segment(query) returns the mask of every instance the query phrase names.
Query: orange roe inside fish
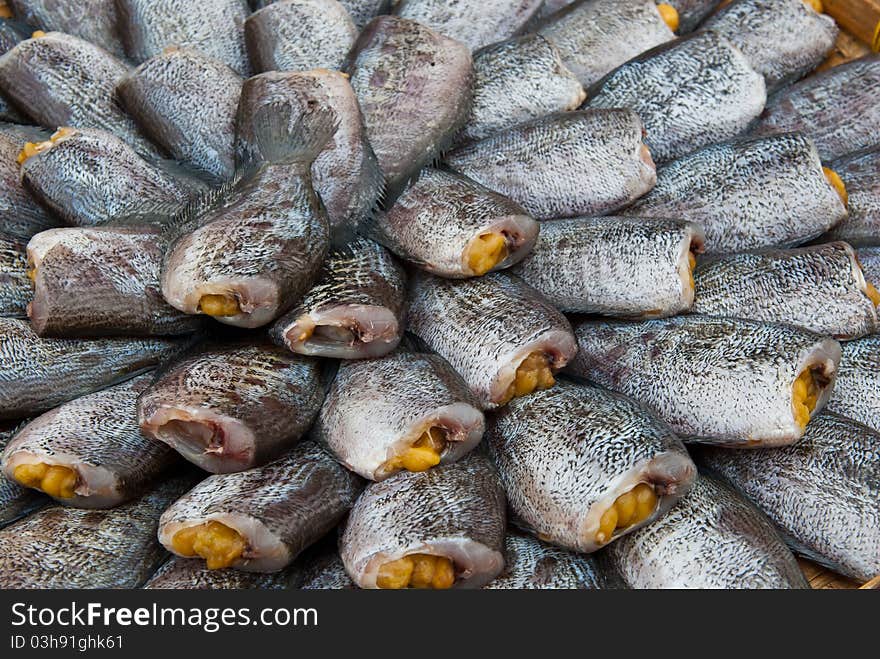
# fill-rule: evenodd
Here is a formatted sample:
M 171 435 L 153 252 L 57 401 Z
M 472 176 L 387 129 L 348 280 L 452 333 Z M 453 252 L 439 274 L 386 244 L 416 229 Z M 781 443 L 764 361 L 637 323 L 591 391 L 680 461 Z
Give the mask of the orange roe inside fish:
M 807 4 L 811 6 L 815 11 L 819 13 L 823 13 L 824 9 L 823 4 L 821 0 L 804 0 Z
M 379 570 L 376 584 L 379 589 L 403 589 L 407 588 L 426 589 L 449 589 L 454 585 L 455 579 L 454 565 L 451 559 L 445 557 L 425 554 L 411 554 L 400 559 L 382 565 Z
M 662 19 L 673 32 L 679 29 L 680 19 L 678 11 L 672 6 L 665 3 L 656 5 Z
M 848 193 L 845 184 L 839 175 L 833 170 L 824 166 L 823 171 L 828 182 L 837 192 L 843 202 L 844 206 L 848 206 Z
M 9 19 L 13 18 L 13 13 L 11 9 L 6 2 L 0 1 L 0 18 Z
M 697 261 L 695 256 L 693 252 L 688 252 L 689 278 L 690 286 L 693 290 L 695 288 L 694 271 L 697 265 Z
M 201 297 L 199 303 L 199 309 L 207 315 L 214 317 L 227 317 L 237 315 L 241 313 L 241 309 L 237 300 L 233 295 L 223 295 L 209 294 Z
M 603 514 L 600 519 L 600 527 L 594 539 L 601 545 L 607 544 L 612 538 L 615 532 L 624 530 L 644 521 L 654 513 L 659 499 L 652 486 L 645 483 L 640 483 L 631 490 L 619 496 L 615 501 Z
M 17 156 L 17 161 L 20 166 L 30 158 L 38 154 L 49 150 L 59 141 L 75 133 L 74 128 L 62 127 L 53 134 L 48 140 L 36 143 L 32 142 L 27 142 Z
M 875 307 L 880 307 L 880 293 L 875 286 L 871 283 L 867 281 L 866 290 L 866 294 L 869 298 Z
M 795 420 L 802 429 L 806 427 L 817 404 L 820 393 L 820 388 L 817 383 L 812 369 L 807 369 L 799 375 L 792 387 L 792 403 L 794 411 Z
M 13 478 L 23 486 L 39 490 L 54 498 L 63 499 L 69 499 L 75 497 L 75 490 L 78 479 L 78 473 L 73 469 L 58 465 L 50 465 L 43 463 L 20 464 L 13 472 Z
M 177 532 L 172 539 L 172 546 L 175 552 L 186 557 L 200 556 L 206 560 L 207 566 L 211 570 L 227 568 L 233 565 L 243 554 L 247 546 L 245 539 L 235 530 L 217 521 L 211 521 L 204 524 L 185 528 Z
M 46 36 L 46 32 L 39 30 L 32 32 L 31 38 L 35 39 L 44 37 Z
M 518 367 L 514 380 L 508 388 L 501 403 L 505 404 L 514 398 L 525 396 L 539 390 L 545 390 L 550 388 L 555 384 L 550 359 L 546 354 L 539 352 L 530 354 Z
M 492 232 L 479 235 L 469 244 L 466 253 L 466 259 L 469 269 L 477 276 L 481 276 L 489 272 L 509 256 L 506 237 L 500 233 Z
M 418 440 L 402 453 L 387 461 L 383 466 L 382 470 L 388 473 L 404 469 L 411 472 L 423 472 L 440 463 L 442 453 L 446 446 L 445 432 L 441 429 L 432 427 L 421 435 Z

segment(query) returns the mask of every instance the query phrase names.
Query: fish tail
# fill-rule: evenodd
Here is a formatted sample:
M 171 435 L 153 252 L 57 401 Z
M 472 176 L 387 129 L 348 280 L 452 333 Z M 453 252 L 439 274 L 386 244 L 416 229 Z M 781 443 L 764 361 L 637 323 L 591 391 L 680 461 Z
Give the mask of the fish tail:
M 338 120 L 334 112 L 327 110 L 321 110 L 294 118 L 292 104 L 279 102 L 264 105 L 257 110 L 253 120 L 255 153 L 252 158 L 262 164 L 306 163 L 311 164 L 323 150 L 338 128 Z

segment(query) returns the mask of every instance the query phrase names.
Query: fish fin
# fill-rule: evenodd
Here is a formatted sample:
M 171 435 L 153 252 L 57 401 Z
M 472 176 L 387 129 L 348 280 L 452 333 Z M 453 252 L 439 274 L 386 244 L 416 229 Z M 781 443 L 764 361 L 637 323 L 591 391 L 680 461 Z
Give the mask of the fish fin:
M 305 163 L 310 165 L 325 147 L 335 134 L 338 127 L 338 118 L 334 112 L 327 110 L 321 110 L 305 116 L 298 116 L 294 121 L 292 105 L 288 103 L 277 102 L 264 105 L 256 110 L 253 120 L 254 128 L 254 143 L 245 159 L 245 168 L 264 164 Z
M 851 574 L 845 567 L 817 553 L 800 542 L 788 534 L 781 527 L 777 526 L 776 527 L 781 537 L 792 552 L 805 558 L 825 568 L 842 575 L 857 579 L 860 577 Z

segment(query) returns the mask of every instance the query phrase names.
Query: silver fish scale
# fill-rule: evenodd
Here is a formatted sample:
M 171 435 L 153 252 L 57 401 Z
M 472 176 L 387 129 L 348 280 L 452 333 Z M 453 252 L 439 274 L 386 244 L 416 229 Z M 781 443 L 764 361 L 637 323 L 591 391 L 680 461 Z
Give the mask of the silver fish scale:
M 0 588 L 72 588 L 76 589 L 117 588 L 136 588 L 144 582 L 167 555 L 156 539 L 159 514 L 192 483 L 190 477 L 176 477 L 166 480 L 155 489 L 135 501 L 111 510 L 99 511 L 54 507 L 44 509 L 1 531 L 0 542 L 5 549 L 0 556 Z
M 443 280 L 427 275 L 416 275 L 410 288 L 408 319 L 409 330 L 431 349 L 444 357 L 463 378 L 484 408 L 493 407 L 492 386 L 500 370 L 508 366 L 515 353 L 527 345 L 556 333 L 571 337 L 571 327 L 566 318 L 541 297 L 538 293 L 515 277 L 498 273 L 463 281 Z M 560 354 L 555 361 L 559 367 L 573 356 L 574 346 L 558 345 L 545 346 L 545 351 L 556 350 Z
M 494 551 L 502 552 L 505 532 L 505 502 L 504 493 L 494 469 L 486 457 L 476 451 L 461 460 L 448 465 L 438 466 L 422 473 L 402 472 L 382 482 L 370 484 L 353 507 L 340 542 L 340 553 L 350 575 L 360 576 L 373 555 L 384 553 L 392 560 L 414 550 L 449 541 L 459 544 L 475 543 Z
M 76 36 L 112 52 L 116 57 L 124 57 L 125 53 L 122 43 L 117 33 L 117 16 L 115 0 L 80 0 L 74 4 L 57 0 L 8 0 L 16 18 L 40 30 L 62 32 Z
M 848 195 L 848 206 L 849 216 L 836 226 L 831 229 L 827 236 L 833 239 L 845 240 L 855 245 L 880 245 L 880 149 L 847 157 L 830 164 L 831 169 L 839 175 L 845 184 Z
M 519 31 L 536 13 L 544 0 L 490 0 L 449 2 L 448 0 L 401 0 L 395 7 L 395 15 L 418 22 L 466 44 L 473 50 L 507 39 Z
M 0 472 L 0 528 L 8 525 L 49 502 L 49 498 L 32 489 L 23 487 L 16 482 L 6 478 Z M 9 441 L 26 422 L 21 423 L 13 422 L 5 422 L 0 430 L 0 453 L 5 449 Z
M 27 268 L 26 245 L 17 239 L 10 237 L 0 236 L 0 316 L 25 318 L 27 305 L 31 300 L 33 293 L 33 284 L 27 275 Z
M 819 73 L 780 91 L 770 98 L 765 111 L 754 130 L 756 135 L 763 135 L 799 131 L 813 139 L 823 160 L 831 160 L 880 144 L 880 105 L 876 102 L 880 89 L 880 55 L 868 55 Z
M 148 338 L 40 339 L 25 320 L 0 319 L 0 360 L 5 365 L 0 371 L 0 419 L 19 418 L 30 413 L 43 411 L 55 407 L 64 402 L 121 381 L 155 366 L 184 350 L 188 342 L 178 339 Z
M 143 586 L 144 589 L 155 589 L 218 590 L 222 589 L 237 590 L 253 589 L 274 590 L 282 590 L 287 588 L 290 577 L 289 571 L 282 571 L 274 573 L 254 573 L 231 569 L 209 570 L 203 560 L 173 557 L 162 565 Z
M 880 434 L 854 421 L 832 413 L 823 413 L 810 423 L 803 439 L 795 445 L 771 450 L 737 451 L 707 448 L 698 454 L 700 462 L 728 480 L 770 517 L 795 549 L 843 574 L 862 581 L 868 581 L 880 573 L 880 469 Z
M 833 18 L 817 12 L 804 0 L 738 0 L 729 4 L 713 15 L 701 27 L 722 34 L 741 50 L 753 68 L 765 77 L 768 89 L 774 89 L 798 80 L 816 68 L 825 58 L 827 53 L 834 47 L 839 31 Z
M 791 250 L 771 250 L 731 255 L 701 264 L 695 271 L 696 295 L 693 311 L 699 314 L 720 317 L 733 317 L 795 325 L 817 333 L 841 339 L 851 339 L 874 333 L 878 328 L 877 310 L 863 288 L 865 282 L 859 274 L 855 251 L 847 243 L 838 242 Z
M 835 386 L 827 406 L 828 410 L 856 420 L 880 432 L 880 336 L 873 336 L 842 344 L 842 357 Z
M 20 168 L 17 158 L 25 142 L 46 140 L 50 136 L 38 129 L 33 129 L 28 133 L 21 132 L 8 124 L 0 124 L 0 224 L 8 237 L 26 241 L 38 232 L 61 225 L 61 221 L 49 214 L 23 186 L 21 181 Z
M 630 203 L 650 190 L 655 181 L 653 166 L 642 160 L 640 150 L 644 130 L 637 114 L 623 109 L 591 110 L 556 114 L 534 121 L 525 123 L 477 142 L 452 149 L 444 160 L 453 169 L 520 204 L 537 220 L 607 213 Z
M 636 470 L 654 474 L 648 461 L 670 462 L 670 468 L 658 467 L 656 476 L 669 490 L 669 494 L 678 497 L 688 490 L 696 472 L 681 441 L 668 427 L 635 402 L 616 394 L 591 387 L 562 382 L 552 388 L 514 401 L 493 415 L 487 428 L 486 441 L 497 467 L 511 507 L 526 526 L 557 544 L 572 550 L 591 551 L 580 532 L 584 519 L 594 505 L 610 494 L 620 481 Z
M 858 250 L 857 256 L 866 280 L 876 286 L 880 283 L 880 247 L 865 247 Z
M 304 568 L 304 575 L 298 589 L 305 590 L 352 590 L 358 588 L 348 575 L 341 557 L 336 552 L 328 555 L 320 557 Z
M 688 316 L 634 323 L 586 321 L 574 327 L 580 349 L 567 372 L 629 396 L 649 406 L 682 435 L 703 441 L 738 444 L 753 440 L 789 443 L 801 437 L 793 430 L 792 387 L 803 361 L 817 356 L 838 363 L 840 346 L 837 342 L 793 327 L 722 318 Z
M 484 589 L 513 589 L 517 590 L 530 589 L 599 589 L 605 587 L 605 577 L 599 571 L 592 557 L 564 550 L 542 542 L 530 536 L 508 532 L 505 541 L 505 569 L 497 578 L 485 586 Z
M 392 0 L 339 0 L 342 5 L 347 9 L 359 30 L 364 28 L 372 19 L 379 15 L 390 13 L 392 6 Z M 258 0 L 259 3 L 266 4 L 274 0 Z
M 16 46 L 0 60 L 0 88 L 15 106 L 23 110 L 37 123 L 52 130 L 60 126 L 83 128 L 101 128 L 112 132 L 128 142 L 138 151 L 146 155 L 158 155 L 155 147 L 142 137 L 134 121 L 122 111 L 116 100 L 116 86 L 128 73 L 127 65 L 99 47 L 76 37 L 57 32 L 51 32 L 42 37 L 26 40 Z
M 721 4 L 721 0 L 669 0 L 667 3 L 677 10 L 679 14 L 679 34 L 685 34 L 695 29 L 717 6 Z
M 472 406 L 480 420 L 479 429 L 483 428 L 479 404 L 462 379 L 445 360 L 436 355 L 399 352 L 380 359 L 343 362 L 329 391 L 314 430 L 315 435 L 333 451 L 341 462 L 367 478 L 373 478 L 395 444 L 409 437 L 419 429 L 417 424 L 443 407 L 456 404 Z M 453 419 L 452 426 L 445 429 L 459 442 L 465 442 L 472 428 L 460 420 L 457 428 Z M 452 445 L 444 453 L 444 463 L 458 458 L 463 454 Z M 468 441 L 468 450 L 473 446 Z
M 593 0 L 585 2 L 571 3 L 562 11 L 541 24 L 539 32 L 559 49 L 564 63 L 578 78 L 585 87 L 593 85 L 612 70 L 636 56 L 675 38 L 675 34 L 662 19 L 653 0 Z
M 531 34 L 486 47 L 473 54 L 475 79 L 471 112 L 458 140 L 481 139 L 526 121 L 534 120 L 555 112 L 574 110 L 584 101 L 585 91 L 573 73 L 566 68 L 556 47 L 548 40 L 538 34 Z
M 243 82 L 237 73 L 221 62 L 194 51 L 178 48 L 172 48 L 149 60 L 122 79 L 118 86 L 118 93 L 128 112 L 151 138 L 175 158 L 219 179 L 230 179 L 235 171 L 234 152 L 235 120 Z
M 200 0 L 197 10 L 189 0 L 117 0 L 118 26 L 127 54 L 137 62 L 142 62 L 163 52 L 166 48 L 179 46 L 191 48 L 223 62 L 244 76 L 249 76 L 251 69 L 246 50 L 244 36 L 244 22 L 250 13 L 247 0 Z
M 796 561 L 767 517 L 728 486 L 701 475 L 688 495 L 663 518 L 615 542 L 602 552 L 603 565 L 615 571 L 633 588 L 736 589 L 805 589 L 809 587 Z
M 161 515 L 160 528 L 172 523 L 201 524 L 214 515 L 239 514 L 260 522 L 289 549 L 291 561 L 303 550 L 329 532 L 350 509 L 363 487 L 361 479 L 345 469 L 312 442 L 302 442 L 280 459 L 268 465 L 242 472 L 210 476 L 174 503 Z
M 594 108 L 630 108 L 640 115 L 647 132 L 646 141 L 654 157 L 661 162 L 677 158 L 707 145 L 731 138 L 745 131 L 762 110 L 766 100 L 766 90 L 763 77 L 752 69 L 742 53 L 721 35 L 706 32 L 673 42 L 628 62 L 611 73 L 592 90 L 588 105 Z
M 695 251 L 702 245 L 702 230 L 699 225 L 679 220 L 647 219 L 616 217 L 562 219 L 543 223 L 536 245 L 526 258 L 510 270 L 537 290 L 559 309 L 568 312 L 599 313 L 615 316 L 667 316 L 687 311 L 691 305 L 691 292 L 682 279 L 682 256 L 692 245 Z
M 769 246 L 784 247 L 794 246 L 816 237 L 845 218 L 848 213 L 839 195 L 826 179 L 815 146 L 809 138 L 797 133 L 754 140 L 745 140 L 711 146 L 659 168 L 656 187 L 627 210 L 627 214 L 648 217 L 679 217 L 697 222 L 706 229 L 706 250 L 711 253 L 732 252 Z

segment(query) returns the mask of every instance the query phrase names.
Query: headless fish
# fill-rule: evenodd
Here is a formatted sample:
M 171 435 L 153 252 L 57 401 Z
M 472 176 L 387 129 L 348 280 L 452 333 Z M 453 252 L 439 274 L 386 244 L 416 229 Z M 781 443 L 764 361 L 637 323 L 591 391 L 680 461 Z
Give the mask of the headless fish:
M 457 141 L 477 140 L 513 127 L 517 124 L 543 117 L 556 112 L 573 111 L 582 104 L 586 97 L 586 92 L 572 72 L 564 65 L 558 49 L 548 40 L 538 34 L 531 34 L 488 46 L 474 53 L 473 60 L 475 80 L 470 114 Z
M 527 400 L 517 400 L 493 416 L 488 426 L 486 439 L 516 521 L 539 538 L 571 550 L 590 553 L 662 517 L 691 488 L 697 472 L 680 439 L 667 426 L 640 405 L 619 395 L 592 387 L 564 382 Z
M 243 81 L 239 75 L 224 63 L 195 51 L 173 47 L 148 60 L 121 80 L 118 86 L 119 97 L 129 113 L 152 139 L 176 159 L 202 172 L 212 181 L 231 179 L 235 170 L 234 148 L 235 120 Z
M 48 503 L 51 500 L 32 489 L 23 487 L 16 482 L 5 478 L 0 473 L 0 528 L 5 527 Z M 15 434 L 22 424 L 16 421 L 0 423 L 0 453 L 4 450 L 10 440 Z
M 768 250 L 724 256 L 700 265 L 694 273 L 697 292 L 693 312 L 710 316 L 743 318 L 753 320 L 789 324 L 839 339 L 854 339 L 877 331 L 880 294 L 861 269 L 854 249 L 846 243 L 836 242 L 811 247 L 789 250 Z
M 343 359 L 359 359 L 383 356 L 396 348 L 403 334 L 406 291 L 406 274 L 388 251 L 371 241 L 361 239 L 331 251 L 318 281 L 297 307 L 277 321 L 270 333 L 275 342 L 298 354 Z
M 38 128 L 4 124 L 0 124 L 0 224 L 5 235 L 25 242 L 38 232 L 61 225 L 60 219 L 53 216 L 31 196 L 22 184 L 19 169 L 18 157 L 22 149 L 22 145 L 31 140 L 38 142 L 48 138 L 48 134 Z
M 880 244 L 880 149 L 845 157 L 832 163 L 829 168 L 838 174 L 845 185 L 848 201 L 848 217 L 831 229 L 826 237 L 835 240 L 844 240 L 856 246 Z
M 486 457 L 477 451 L 459 461 L 420 473 L 405 472 L 369 486 L 353 507 L 340 541 L 340 551 L 347 573 L 360 588 L 378 589 L 428 588 L 432 589 L 479 588 L 493 580 L 504 567 L 503 546 L 505 526 L 505 505 L 504 494 L 494 469 Z
M 836 341 L 793 327 L 730 319 L 693 316 L 635 323 L 584 321 L 575 327 L 579 351 L 567 372 L 625 394 L 649 406 L 684 438 L 729 446 L 773 447 L 791 444 L 801 438 L 810 419 L 824 407 L 831 393 L 841 356 L 841 347 Z
M 244 572 L 232 569 L 208 570 L 203 560 L 173 557 L 162 565 L 142 587 L 146 590 L 248 590 L 252 589 L 267 590 L 286 590 L 292 575 L 287 570 L 268 574 Z
M 98 392 L 81 397 L 43 414 L 20 429 L 8 444 L 2 456 L 2 469 L 6 478 L 45 493 L 64 505 L 80 508 L 113 508 L 141 494 L 175 463 L 176 455 L 168 447 L 141 436 L 137 423 L 136 400 L 153 379 L 149 373 Z
M 802 554 L 844 575 L 865 582 L 880 574 L 880 508 L 876 505 L 880 497 L 880 434 L 854 421 L 832 413 L 822 413 L 811 423 L 804 438 L 795 445 L 774 450 L 734 451 L 711 447 L 702 448 L 697 455 L 701 464 L 726 479 L 770 517 L 794 551 Z
M 827 406 L 828 410 L 853 419 L 868 426 L 880 433 L 880 336 L 872 336 L 842 344 L 842 356 L 835 386 Z
M 250 75 L 250 66 L 247 56 L 244 37 L 244 23 L 250 12 L 247 0 L 201 0 L 197 7 L 187 0 L 116 0 L 120 36 L 130 58 L 139 63 L 158 55 L 167 47 L 180 46 L 199 51 L 226 64 L 244 76 Z
M 617 573 L 626 584 L 635 589 L 805 589 L 810 588 L 795 559 L 768 518 L 752 504 L 727 485 L 708 477 L 700 476 L 689 494 L 661 520 L 630 535 L 611 545 L 600 557 L 600 566 L 608 572 Z
M 26 321 L 14 319 L 0 319 L 0 352 L 3 356 L 3 366 L 0 370 L 0 419 L 15 419 L 53 408 L 69 400 L 115 384 L 156 366 L 187 348 L 189 341 L 185 339 L 153 338 L 47 339 L 39 337 Z
M 0 556 L 0 589 L 129 589 L 141 586 L 165 559 L 167 554 L 156 540 L 159 515 L 193 483 L 189 475 L 167 478 L 153 490 L 133 501 L 111 510 L 76 509 L 59 506 L 46 508 L 1 531 L 0 540 L 4 550 Z
M 27 306 L 33 296 L 33 284 L 28 275 L 26 248 L 26 243 L 16 238 L 0 234 L 0 317 L 17 318 L 25 318 L 27 314 Z
M 99 46 L 121 58 L 125 57 L 125 52 L 117 31 L 117 21 L 116 0 L 81 0 L 75 3 L 61 2 L 57 0 L 7 0 L 17 18 L 39 30 L 47 32 L 54 31 L 61 32 L 75 36 Z
M 409 186 L 386 213 L 378 213 L 369 232 L 380 242 L 387 245 L 402 258 L 433 274 L 449 278 L 466 278 L 509 267 L 523 259 L 535 243 L 539 227 L 521 206 L 465 177 L 451 172 L 427 168 Z
M 362 112 L 369 140 L 374 150 L 387 185 L 388 199 L 393 199 L 409 178 L 438 156 L 463 126 L 468 116 L 472 99 L 473 71 L 471 54 L 466 46 L 413 21 L 395 17 L 379 17 L 372 21 L 362 32 L 352 51 L 347 69 Z
M 266 464 L 299 440 L 312 424 L 321 406 L 323 394 L 317 363 L 269 345 L 207 349 L 168 368 L 141 396 L 137 408 L 138 422 L 144 435 L 169 445 L 194 464 L 213 473 L 235 472 Z
M 459 375 L 440 356 L 400 351 L 380 359 L 346 362 L 340 366 L 315 426 L 313 435 L 331 450 L 343 465 L 370 480 L 383 480 L 401 471 L 422 471 L 458 460 L 476 446 L 482 438 L 485 422 L 477 402 Z
M 416 275 L 410 289 L 408 328 L 428 348 L 444 357 L 463 378 L 484 409 L 499 407 L 514 398 L 552 387 L 555 382 L 553 374 L 565 366 L 575 355 L 577 348 L 569 321 L 537 292 L 517 278 L 503 273 L 493 273 L 480 278 L 460 281 L 444 280 L 428 275 Z
M 649 151 L 643 142 L 644 130 L 639 117 L 628 109 L 591 110 L 555 114 L 517 126 L 479 141 L 455 148 L 446 155 L 445 161 L 449 167 L 522 205 L 529 214 L 538 220 L 609 213 L 636 200 L 652 188 L 656 180 L 655 166 Z
M 159 283 L 160 268 L 166 243 L 157 227 L 95 227 L 91 228 L 59 228 L 37 234 L 28 244 L 27 253 L 29 276 L 33 278 L 34 293 L 27 310 L 32 326 L 39 336 L 77 336 L 90 337 L 102 335 L 171 335 L 190 334 L 202 327 L 201 319 L 187 315 L 170 306 L 162 296 Z
M 647 132 L 646 143 L 659 163 L 677 158 L 713 143 L 729 139 L 745 131 L 763 109 L 766 101 L 766 89 L 763 77 L 752 69 L 742 52 L 723 36 L 712 32 L 703 32 L 656 48 L 624 64 L 600 81 L 591 91 L 588 106 L 594 108 L 629 108 L 639 114 Z
M 360 479 L 343 468 L 312 442 L 303 442 L 277 461 L 252 470 L 231 474 L 214 475 L 203 481 L 168 508 L 160 519 L 159 539 L 168 550 L 179 556 L 204 558 L 208 569 L 232 568 L 249 572 L 277 572 L 290 565 L 302 551 L 333 529 L 349 510 L 363 487 Z
M 765 247 L 793 247 L 818 236 L 847 217 L 846 198 L 833 171 L 824 169 L 815 146 L 810 139 L 798 134 L 788 134 L 760 139 L 749 139 L 711 146 L 659 168 L 656 188 L 626 210 L 626 214 L 647 217 L 679 217 L 702 224 L 706 233 L 706 250 L 710 253 L 734 252 Z
M 868 55 L 817 74 L 780 91 L 771 97 L 763 114 L 754 129 L 756 136 L 798 131 L 813 139 L 824 162 L 855 152 L 872 148 L 880 143 L 880 105 L 876 101 L 880 87 L 880 55 Z
M 314 69 L 341 69 L 359 31 L 345 7 L 336 0 L 296 0 L 292 1 L 275 2 L 252 14 L 245 22 L 245 36 L 251 62 L 256 71 L 308 71 Z
M 556 307 L 566 312 L 592 313 L 628 317 L 665 317 L 688 311 L 694 300 L 693 268 L 696 254 L 703 252 L 703 231 L 699 225 L 684 221 L 617 217 L 560 219 L 543 223 L 535 246 L 521 263 L 513 267 L 512 272 L 541 293 Z

